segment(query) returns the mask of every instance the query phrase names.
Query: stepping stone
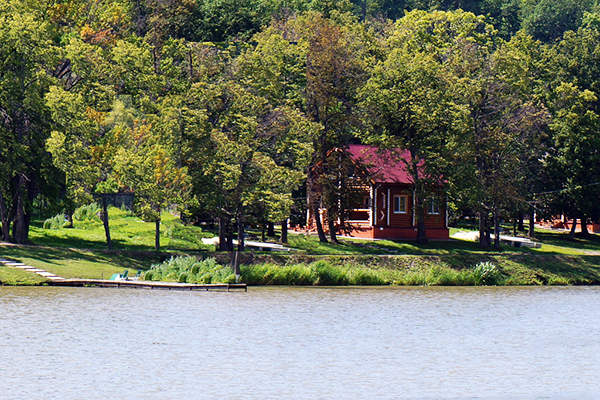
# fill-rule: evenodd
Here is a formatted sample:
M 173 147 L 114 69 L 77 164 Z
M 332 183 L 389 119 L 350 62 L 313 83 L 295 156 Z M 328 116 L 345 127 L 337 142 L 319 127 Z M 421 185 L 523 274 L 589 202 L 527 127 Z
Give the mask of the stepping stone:
M 47 277 L 56 276 L 55 274 L 45 271 L 38 271 L 40 272 L 35 272 L 39 275 Z

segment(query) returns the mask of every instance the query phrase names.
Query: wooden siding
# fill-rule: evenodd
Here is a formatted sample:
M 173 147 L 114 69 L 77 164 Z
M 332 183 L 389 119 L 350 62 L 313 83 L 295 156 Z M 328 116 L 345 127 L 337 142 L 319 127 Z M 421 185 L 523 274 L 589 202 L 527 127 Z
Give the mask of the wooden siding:
M 413 198 L 410 185 L 404 184 L 377 185 L 375 204 L 376 208 L 376 218 L 373 226 L 382 227 L 395 227 L 402 228 L 406 227 L 413 228 L 414 214 Z M 425 214 L 425 224 L 427 228 L 445 228 L 446 220 L 446 211 L 445 206 L 439 206 L 440 214 Z M 394 196 L 406 196 L 406 213 L 394 213 Z

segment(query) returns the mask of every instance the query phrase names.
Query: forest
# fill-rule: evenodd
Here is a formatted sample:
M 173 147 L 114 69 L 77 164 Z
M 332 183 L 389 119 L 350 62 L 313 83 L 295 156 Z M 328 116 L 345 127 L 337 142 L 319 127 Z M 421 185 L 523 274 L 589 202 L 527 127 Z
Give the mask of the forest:
M 49 216 L 62 213 L 72 225 L 74 211 L 98 200 L 100 193 L 135 193 L 135 212 L 146 221 L 156 222 L 157 239 L 162 211 L 175 208 L 189 224 L 207 220 L 218 224 L 221 250 L 231 250 L 236 234 L 242 249 L 245 227 L 302 221 L 308 208 L 326 207 L 328 220 L 319 225 L 320 240 L 336 242 L 354 200 L 357 175 L 347 159 L 331 152 L 357 143 L 410 151 L 417 219 L 419 223 L 433 187 L 444 186 L 453 221 L 468 215 L 478 220 L 481 246 L 490 247 L 502 221 L 512 220 L 521 225 L 526 217 L 564 214 L 581 222 L 583 234 L 587 224 L 600 218 L 600 10 L 593 0 L 235 0 L 3 0 L 0 9 L 0 240 L 26 244 L 34 212 Z M 417 240 L 427 241 L 423 227 Z

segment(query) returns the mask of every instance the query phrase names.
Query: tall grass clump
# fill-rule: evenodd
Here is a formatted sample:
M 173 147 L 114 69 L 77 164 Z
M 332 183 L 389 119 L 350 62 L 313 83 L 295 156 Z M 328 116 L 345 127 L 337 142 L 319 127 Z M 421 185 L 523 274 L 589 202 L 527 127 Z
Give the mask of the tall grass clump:
M 313 285 L 327 286 L 334 285 L 348 285 L 347 277 L 344 271 L 337 266 L 331 265 L 327 260 L 320 260 L 311 264 L 310 266 Z
M 59 229 L 65 227 L 67 227 L 69 224 L 64 215 L 65 214 L 59 213 L 53 217 L 45 220 L 43 225 L 43 229 Z
M 76 209 L 73 215 L 74 219 L 81 221 L 93 220 L 100 221 L 98 214 L 101 210 L 100 206 L 94 202 L 86 206 L 82 206 Z
M 488 261 L 484 262 L 480 262 L 474 267 L 473 272 L 473 276 L 475 285 L 482 286 L 488 286 L 499 285 L 503 284 L 503 277 L 496 265 Z
M 399 274 L 396 278 L 393 283 L 397 285 L 410 286 L 473 286 L 475 282 L 472 271 L 470 270 L 458 270 L 442 265 L 437 265 L 430 268 L 409 270 Z
M 282 265 L 268 264 L 245 266 L 241 267 L 242 281 L 250 285 L 291 285 L 314 286 L 336 286 L 359 285 L 383 285 L 392 284 L 394 271 L 386 270 L 376 270 L 354 266 L 340 266 L 324 260 L 320 260 L 309 264 Z
M 187 256 L 185 257 L 172 257 L 168 260 L 160 264 L 152 265 L 151 269 L 147 271 L 143 274 L 142 279 L 154 281 L 168 281 L 186 283 L 206 284 L 215 283 L 234 283 L 236 279 L 230 267 L 218 264 L 214 258 L 209 258 L 202 260 L 198 260 L 194 257 Z
M 262 265 L 241 266 L 241 280 L 249 285 L 293 285 L 308 286 L 313 284 L 313 278 L 310 266 L 305 264 L 300 264 L 283 266 L 272 264 L 260 264 Z

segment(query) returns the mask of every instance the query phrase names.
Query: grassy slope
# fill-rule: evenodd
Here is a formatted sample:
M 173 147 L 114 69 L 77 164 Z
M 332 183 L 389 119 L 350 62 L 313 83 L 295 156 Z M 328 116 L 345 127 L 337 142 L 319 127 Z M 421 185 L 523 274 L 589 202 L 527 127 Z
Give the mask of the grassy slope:
M 33 244 L 54 247 L 62 247 L 92 249 L 106 249 L 106 240 L 103 225 L 99 219 L 89 221 L 75 221 L 73 229 L 42 229 L 43 221 L 35 221 L 32 225 L 30 231 L 30 239 Z M 155 223 L 147 223 L 129 213 L 116 208 L 109 208 L 109 223 L 113 248 L 125 250 L 152 250 L 154 247 Z M 181 221 L 170 213 L 163 213 L 161 225 L 161 250 L 171 251 L 208 250 L 209 246 L 203 245 L 200 238 L 213 235 L 203 232 L 200 227 L 184 226 Z
M 470 268 L 482 261 L 491 261 L 500 267 L 509 278 L 508 284 L 573 284 L 600 283 L 600 254 L 600 237 L 595 234 L 585 239 L 568 240 L 568 234 L 550 231 L 537 231 L 537 239 L 544 244 L 541 249 L 515 248 L 504 246 L 499 250 L 481 250 L 476 243 L 458 240 L 430 243 L 422 245 L 407 241 L 370 241 L 343 238 L 341 245 L 321 244 L 315 236 L 290 234 L 290 245 L 295 251 L 287 254 L 258 256 L 262 261 L 283 264 L 312 261 L 325 256 L 334 263 L 354 265 L 371 269 L 385 268 L 394 270 L 427 271 L 440 267 L 457 269 Z M 118 209 L 110 209 L 111 231 L 117 251 L 105 251 L 106 245 L 102 224 L 98 221 L 75 222 L 75 229 L 44 230 L 40 221 L 32 226 L 30 238 L 33 244 L 45 247 L 29 246 L 0 246 L 0 257 L 11 258 L 49 271 L 67 278 L 106 278 L 127 268 L 133 273 L 138 269 L 145 269 L 173 254 L 205 252 L 214 248 L 202 244 L 200 238 L 213 235 L 198 228 L 184 226 L 172 214 L 164 213 L 161 229 L 161 253 L 157 254 L 152 251 L 154 240 L 154 223 L 146 223 Z M 16 272 L 1 268 L 0 281 L 10 284 L 22 283 L 31 284 L 41 283 L 44 279 L 22 271 Z M 227 254 L 221 254 L 217 257 L 223 262 L 227 262 Z M 380 257 L 383 255 L 400 257 Z
M 129 269 L 131 274 L 135 274 L 137 269 L 147 269 L 152 264 L 161 261 L 161 257 L 151 252 L 111 252 L 29 246 L 0 246 L 0 256 L 22 262 L 29 265 L 43 269 L 66 278 L 108 279 L 113 273 L 121 273 L 125 269 Z M 4 281 L 3 272 L 0 276 L 0 280 Z
M 46 281 L 46 279 L 36 274 L 24 271 L 19 269 L 2 266 L 0 268 L 0 284 L 13 286 L 24 285 L 28 286 L 44 284 Z

